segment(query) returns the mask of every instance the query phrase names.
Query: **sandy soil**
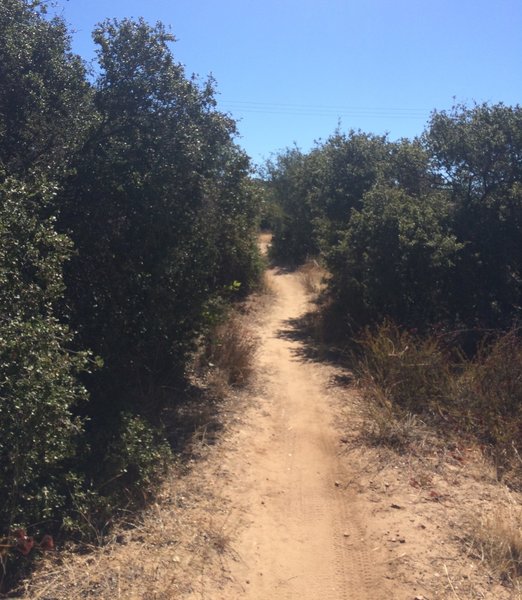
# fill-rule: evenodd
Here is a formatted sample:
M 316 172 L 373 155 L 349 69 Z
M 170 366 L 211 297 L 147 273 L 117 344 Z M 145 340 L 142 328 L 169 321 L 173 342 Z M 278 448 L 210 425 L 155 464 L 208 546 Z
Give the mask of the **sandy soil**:
M 233 510 L 240 515 L 243 526 L 233 545 L 237 558 L 230 566 L 229 585 L 217 590 L 211 582 L 204 582 L 204 596 L 215 600 L 235 598 L 266 600 L 274 598 L 310 600 L 390 598 L 390 592 L 379 572 L 379 565 L 386 558 L 380 549 L 371 549 L 365 541 L 366 519 L 368 515 L 355 506 L 353 492 L 342 483 L 351 478 L 339 456 L 339 434 L 333 425 L 334 413 L 328 390 L 332 375 L 331 369 L 305 360 L 302 355 L 302 343 L 295 339 L 291 321 L 302 315 L 308 307 L 303 287 L 297 274 L 271 271 L 268 277 L 277 297 L 261 332 L 259 363 L 263 392 L 255 399 L 254 416 L 240 433 L 235 452 L 226 462 L 226 467 L 233 474 L 226 489 L 226 495 Z
M 24 598 L 55 600 L 82 598 L 142 600 L 370 600 L 521 599 L 520 591 L 501 583 L 478 556 L 472 538 L 481 514 L 521 505 L 520 497 L 497 483 L 491 469 L 474 453 L 429 451 L 399 456 L 391 451 L 367 446 L 361 434 L 361 413 L 356 392 L 346 384 L 348 374 L 335 366 L 312 360 L 298 332 L 297 319 L 311 307 L 299 273 L 270 269 L 267 280 L 274 294 L 259 322 L 251 322 L 259 337 L 258 379 L 253 391 L 232 398 L 218 417 L 228 425 L 218 437 L 209 439 L 207 426 L 198 430 L 195 443 L 197 459 L 187 474 L 174 476 L 140 523 L 116 533 L 112 543 L 86 554 L 62 554 L 47 559 L 27 586 Z

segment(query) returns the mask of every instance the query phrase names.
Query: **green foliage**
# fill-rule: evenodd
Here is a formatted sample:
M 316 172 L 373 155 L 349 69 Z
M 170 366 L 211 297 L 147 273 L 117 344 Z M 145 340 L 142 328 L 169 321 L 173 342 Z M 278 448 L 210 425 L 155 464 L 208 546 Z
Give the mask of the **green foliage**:
M 332 274 L 330 289 L 337 303 L 343 309 L 349 324 L 356 327 L 388 318 L 410 327 L 423 327 L 447 315 L 448 280 L 461 247 L 448 229 L 448 203 L 440 193 L 423 196 L 410 196 L 401 188 L 375 187 L 364 196 L 362 210 L 352 212 L 349 228 L 341 240 L 327 255 L 327 265 Z
M 417 137 L 413 140 L 403 139 L 390 145 L 390 150 L 389 159 L 385 165 L 386 179 L 392 185 L 404 191 L 411 196 L 419 196 L 427 194 L 435 187 L 437 189 L 440 178 L 437 174 L 432 172 L 430 168 L 430 154 L 424 144 Z
M 353 131 L 346 135 L 337 131 L 322 145 L 317 145 L 307 156 L 297 149 L 287 150 L 267 165 L 269 199 L 281 208 L 281 216 L 276 223 L 272 245 L 272 257 L 299 264 L 307 258 L 335 244 L 345 229 L 352 209 L 360 207 L 364 193 L 371 189 L 382 173 L 388 150 L 386 138 Z
M 323 252 L 337 243 L 346 230 L 352 211 L 361 208 L 364 196 L 383 176 L 389 155 L 390 145 L 386 138 L 352 130 L 346 135 L 338 131 L 327 140 L 323 146 L 314 153 L 316 169 L 316 180 L 310 201 L 314 208 L 315 226 L 320 248 Z
M 0 187 L 0 430 L 0 490 L 3 500 L 0 506 L 0 523 L 4 528 L 58 518 L 67 501 L 66 486 L 67 461 L 75 454 L 75 444 L 81 431 L 81 423 L 73 414 L 73 406 L 85 397 L 85 390 L 77 383 L 76 374 L 86 366 L 86 353 L 71 354 L 67 349 L 72 337 L 67 327 L 59 323 L 57 305 L 63 291 L 62 266 L 70 255 L 70 243 L 67 238 L 56 233 L 52 219 L 41 219 L 41 206 L 53 200 L 54 188 L 43 182 L 31 186 L 8 178 Z
M 208 264 L 213 266 L 209 283 L 209 290 L 220 295 L 224 292 L 227 300 L 231 299 L 229 293 L 236 282 L 240 284 L 233 290 L 236 298 L 244 297 L 258 282 L 262 268 L 262 264 L 257 245 L 257 235 L 262 199 L 258 184 L 249 177 L 249 168 L 247 156 L 235 146 L 227 142 L 224 148 L 223 161 L 218 171 L 213 173 L 211 180 L 207 181 L 203 217 L 206 228 L 206 239 L 209 249 Z
M 434 112 L 424 135 L 419 139 L 390 142 L 385 138 L 352 131 L 345 135 L 338 132 L 306 154 L 295 151 L 282 154 L 268 171 L 268 184 L 284 215 L 274 237 L 274 255 L 301 263 L 308 254 L 320 251 L 326 258 L 333 275 L 329 285 L 335 312 L 354 329 L 390 317 L 400 323 L 425 329 L 442 322 L 447 327 L 507 328 L 519 320 L 522 301 L 522 255 L 520 241 L 522 226 L 522 110 L 517 106 L 483 104 L 471 107 L 457 106 L 450 112 Z
M 433 114 L 426 137 L 435 170 L 444 177 L 444 186 L 450 192 L 453 204 L 452 229 L 458 241 L 464 245 L 452 285 L 452 310 L 459 320 L 469 326 L 509 328 L 512 323 L 520 318 L 520 309 L 522 274 L 522 256 L 520 242 L 522 227 L 522 111 L 519 106 L 508 107 L 501 104 L 490 106 L 483 104 L 471 108 L 456 106 L 450 113 L 442 112 Z
M 102 486 L 101 492 L 113 500 L 124 494 L 128 500 L 135 501 L 137 496 L 136 490 L 140 491 L 139 497 L 143 499 L 154 493 L 153 486 L 157 483 L 172 459 L 172 453 L 168 444 L 163 435 L 142 418 L 128 413 L 122 413 L 119 425 L 108 446 L 104 461 L 104 466 L 102 470 L 108 478 L 106 483 Z
M 267 188 L 268 201 L 272 207 L 271 213 L 273 218 L 273 235 L 271 247 L 271 257 L 279 260 L 294 263 L 302 262 L 308 255 L 318 253 L 318 248 L 314 234 L 312 207 L 308 201 L 308 193 L 313 186 L 311 179 L 313 172 L 309 164 L 312 158 L 306 156 L 295 147 L 277 156 L 276 162 L 269 162 L 267 166 L 268 181 Z
M 90 94 L 81 60 L 70 53 L 69 36 L 61 19 L 45 19 L 45 4 L 37 1 L 7 0 L 0 5 L 0 190 L 0 430 L 0 494 L 3 500 L 0 507 L 0 530 L 6 533 L 16 525 L 32 527 L 34 533 L 59 527 L 70 504 L 69 477 L 83 425 L 76 412 L 77 406 L 85 403 L 87 393 L 78 380 L 79 373 L 85 369 L 89 355 L 80 348 L 72 353 L 73 335 L 65 321 L 62 306 L 64 290 L 63 267 L 71 255 L 72 247 L 68 237 L 58 232 L 56 222 L 57 182 L 67 170 L 72 153 L 79 145 L 88 122 L 86 111 Z
M 128 506 L 146 498 L 172 455 L 162 433 L 162 407 L 177 400 L 173 388 L 182 388 L 185 365 L 202 333 L 208 329 L 210 312 L 247 293 L 256 282 L 261 267 L 255 241 L 260 199 L 259 188 L 252 183 L 248 157 L 234 144 L 235 122 L 215 109 L 213 80 L 202 84 L 185 76 L 182 66 L 175 62 L 169 47 L 174 38 L 161 24 L 151 27 L 142 20 L 106 21 L 94 31 L 101 71 L 94 84 L 88 83 L 83 62 L 70 51 L 69 34 L 62 20 L 46 18 L 44 0 L 5 0 L 0 7 L 0 366 L 0 529 L 6 533 L 15 525 L 56 530 L 89 537 L 102 530 L 123 505 Z M 98 367 L 87 374 L 87 364 Z
M 174 39 L 160 24 L 152 27 L 141 21 L 105 21 L 94 33 L 102 70 L 96 85 L 95 103 L 99 117 L 76 161 L 74 174 L 67 181 L 59 225 L 70 233 L 77 250 L 66 271 L 67 301 L 80 346 L 91 348 L 104 359 L 105 366 L 88 384 L 92 395 L 89 415 L 99 424 L 117 416 L 122 409 L 157 414 L 158 389 L 178 382 L 204 324 L 208 301 L 237 279 L 246 293 L 258 274 L 254 234 L 257 211 L 248 180 L 248 160 L 233 142 L 234 122 L 214 109 L 212 81 L 202 86 L 186 78 L 182 66 L 175 63 L 168 44 Z
M 79 57 L 70 52 L 70 37 L 63 21 L 57 18 L 50 20 L 44 18 L 45 3 L 37 1 L 13 0 L 2 0 L 0 7 L 0 132 L 0 164 L 12 175 L 23 176 L 37 169 L 56 180 L 58 174 L 63 172 L 73 151 L 81 142 L 90 118 L 90 89 L 85 77 L 85 68 Z

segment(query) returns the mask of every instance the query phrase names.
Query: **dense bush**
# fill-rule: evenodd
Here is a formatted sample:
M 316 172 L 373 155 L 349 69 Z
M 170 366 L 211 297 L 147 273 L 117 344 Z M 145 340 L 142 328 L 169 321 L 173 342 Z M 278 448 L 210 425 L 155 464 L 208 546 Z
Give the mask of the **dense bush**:
M 339 308 L 351 330 L 372 322 L 379 322 L 387 318 L 408 326 L 420 328 L 449 316 L 448 307 L 449 280 L 461 248 L 448 226 L 448 202 L 442 195 L 433 193 L 423 196 L 411 196 L 400 188 L 376 187 L 362 197 L 362 210 L 352 212 L 349 228 L 339 242 L 327 254 L 327 263 L 332 275 L 330 290 Z
M 247 182 L 248 162 L 231 140 L 234 130 L 233 121 L 214 110 L 213 90 L 210 83 L 200 87 L 185 77 L 182 67 L 174 62 L 167 44 L 173 39 L 161 26 L 151 27 L 142 21 L 105 22 L 95 33 L 101 68 L 94 99 L 98 118 L 75 162 L 75 173 L 65 181 L 59 224 L 73 239 L 77 252 L 66 269 L 66 297 L 79 345 L 90 348 L 104 360 L 105 367 L 90 380 L 92 415 L 107 418 L 134 403 L 133 409 L 142 413 L 157 411 L 158 390 L 178 381 L 203 324 L 207 300 L 237 279 L 245 290 L 256 277 L 253 232 L 255 212 Z
M 63 317 L 62 302 L 64 290 L 63 268 L 72 251 L 70 239 L 57 231 L 55 215 L 58 181 L 69 168 L 69 159 L 79 144 L 88 121 L 86 110 L 90 94 L 82 62 L 70 53 L 68 33 L 62 21 L 44 19 L 42 3 L 7 0 L 0 5 L 0 193 L 0 493 L 0 532 L 6 533 L 15 526 L 34 524 L 34 529 L 53 530 L 61 521 L 70 502 L 70 479 L 77 445 L 82 433 L 82 423 L 75 410 L 87 400 L 85 390 L 78 380 L 78 373 L 85 368 L 88 355 L 82 348 L 72 353 L 73 336 Z
M 83 142 L 85 130 L 89 125 L 91 116 L 90 87 L 86 79 L 86 71 L 81 59 L 70 51 L 70 39 L 64 22 L 59 19 L 45 19 L 45 3 L 38 0 L 2 0 L 0 7 L 0 125 L 0 164 L 9 174 L 24 177 L 37 169 L 55 181 L 63 174 L 75 149 Z
M 272 245 L 270 250 L 272 258 L 285 262 L 299 264 L 310 254 L 315 254 L 319 251 L 313 223 L 314 214 L 309 199 L 310 191 L 313 187 L 313 171 L 311 167 L 313 156 L 306 156 L 297 149 L 291 149 L 279 155 L 275 161 L 267 163 L 267 172 L 269 183 L 267 190 L 267 196 L 272 208 L 271 212 L 273 232 Z M 279 211 L 273 208 L 279 206 Z
M 71 245 L 67 238 L 56 233 L 52 219 L 41 217 L 42 207 L 52 201 L 53 187 L 43 182 L 31 185 L 8 178 L 0 186 L 0 431 L 0 491 L 2 498 L 0 505 L 0 522 L 3 529 L 38 522 L 44 527 L 53 527 L 45 521 L 56 518 L 67 503 L 67 476 L 78 438 L 82 431 L 81 423 L 73 414 L 74 405 L 85 400 L 85 391 L 77 381 L 77 373 L 86 366 L 86 353 L 73 354 L 67 350 L 72 338 L 70 331 L 59 320 L 57 305 L 63 292 L 62 266 L 70 255 Z
M 427 328 L 436 324 L 454 327 L 508 329 L 519 317 L 522 294 L 522 255 L 519 241 L 522 230 L 522 173 L 520 157 L 522 152 L 522 111 L 520 106 L 485 105 L 457 106 L 450 112 L 434 112 L 421 139 L 392 142 L 385 138 L 351 131 L 347 136 L 337 132 L 322 145 L 318 145 L 307 154 L 292 149 L 273 162 L 268 174 L 268 188 L 282 207 L 283 217 L 275 230 L 274 245 L 278 255 L 300 262 L 307 254 L 320 252 L 326 256 L 332 273 L 331 295 L 338 313 L 354 329 L 389 317 L 405 325 Z
M 16 525 L 49 531 L 94 532 L 121 507 L 144 500 L 171 455 L 164 434 L 163 409 L 178 402 L 184 385 L 185 368 L 200 337 L 226 313 L 226 303 L 249 292 L 259 276 L 260 266 L 255 237 L 260 187 L 252 184 L 249 159 L 235 144 L 235 121 L 215 109 L 213 80 L 202 83 L 187 76 L 170 51 L 173 38 L 160 23 L 152 27 L 141 20 L 106 21 L 94 31 L 99 63 L 98 76 L 90 83 L 81 59 L 70 52 L 69 34 L 63 20 L 47 18 L 44 0 L 7 0 L 0 5 L 0 369 L 0 495 L 0 538 Z
M 522 294 L 522 257 L 520 241 L 522 226 L 522 110 L 519 106 L 510 107 L 499 104 L 494 106 L 480 105 L 469 108 L 457 106 L 450 112 L 434 112 L 425 136 L 428 149 L 432 157 L 433 168 L 443 179 L 442 185 L 451 199 L 453 210 L 451 225 L 454 234 L 463 247 L 452 285 L 452 312 L 469 327 L 494 327 L 509 328 L 512 322 L 520 318 L 520 302 Z

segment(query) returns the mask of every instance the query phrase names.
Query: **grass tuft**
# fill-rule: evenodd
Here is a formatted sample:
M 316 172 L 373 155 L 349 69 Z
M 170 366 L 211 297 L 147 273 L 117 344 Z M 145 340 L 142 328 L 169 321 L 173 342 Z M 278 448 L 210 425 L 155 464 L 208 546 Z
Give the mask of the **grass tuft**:
M 517 331 L 501 335 L 483 346 L 473 359 L 467 359 L 457 350 L 448 351 L 437 336 L 420 336 L 386 321 L 378 328 L 366 331 L 360 342 L 357 371 L 361 384 L 362 394 L 367 402 L 367 431 L 372 441 L 404 450 L 418 433 L 420 423 L 430 426 L 445 438 L 451 436 L 473 438 L 493 460 L 499 481 L 508 471 L 518 480 L 521 471 L 522 437 L 522 342 Z
M 503 506 L 474 523 L 473 532 L 470 536 L 470 548 L 472 555 L 486 563 L 496 576 L 506 582 L 517 585 L 517 581 L 522 575 L 522 508 L 513 504 Z
M 206 361 L 211 370 L 211 377 L 217 382 L 221 382 L 221 385 L 244 386 L 252 379 L 254 372 L 254 365 L 257 346 L 257 341 L 250 326 L 247 322 L 247 316 L 237 313 L 233 313 L 222 323 L 216 326 L 209 337 L 205 353 Z
M 314 259 L 310 259 L 300 267 L 298 271 L 300 280 L 306 292 L 313 297 L 318 297 L 326 288 L 326 284 L 328 277 L 328 272 Z

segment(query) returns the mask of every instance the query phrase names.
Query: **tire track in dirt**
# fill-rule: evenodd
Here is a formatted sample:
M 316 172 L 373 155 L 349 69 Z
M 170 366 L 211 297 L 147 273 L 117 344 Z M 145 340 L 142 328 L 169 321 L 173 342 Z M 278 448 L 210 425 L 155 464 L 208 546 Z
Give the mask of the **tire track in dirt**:
M 236 449 L 227 467 L 236 474 L 227 487 L 228 501 L 239 522 L 239 533 L 231 542 L 236 560 L 229 562 L 228 584 L 218 590 L 212 582 L 204 582 L 200 597 L 212 600 L 241 598 L 256 600 L 373 600 L 390 597 L 382 586 L 375 560 L 364 540 L 365 528 L 355 510 L 354 493 L 339 483 L 350 479 L 338 456 L 338 436 L 332 423 L 334 412 L 327 390 L 330 368 L 305 360 L 302 356 L 302 344 L 290 332 L 292 320 L 303 314 L 308 308 L 305 292 L 297 274 L 271 270 L 269 276 L 276 298 L 260 331 L 261 342 L 258 359 L 262 390 L 249 414 L 245 415 L 245 428 L 237 434 Z

